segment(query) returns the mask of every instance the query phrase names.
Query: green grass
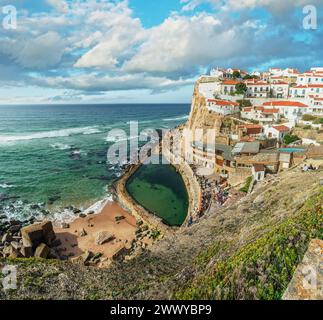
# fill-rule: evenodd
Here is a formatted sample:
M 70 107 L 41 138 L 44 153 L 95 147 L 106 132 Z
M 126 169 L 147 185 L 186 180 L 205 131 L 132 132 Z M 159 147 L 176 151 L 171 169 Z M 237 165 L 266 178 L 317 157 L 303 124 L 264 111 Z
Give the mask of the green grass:
M 252 176 L 251 176 L 247 178 L 245 184 L 240 190 L 241 191 L 247 193 L 248 193 L 249 188 L 252 181 Z
M 323 189 L 321 189 L 320 194 L 313 197 L 306 201 L 304 205 L 293 217 L 286 220 L 264 235 L 254 242 L 247 245 L 242 248 L 235 254 L 224 261 L 217 262 L 202 275 L 198 277 L 186 287 L 177 291 L 174 296 L 177 299 L 261 299 L 272 300 L 281 298 L 297 266 L 301 261 L 311 239 L 316 238 L 323 239 L 323 214 L 322 210 L 323 200 Z M 202 263 L 205 259 L 208 261 L 212 259 L 211 255 L 217 251 L 217 245 L 214 250 L 210 249 L 206 250 L 205 254 L 200 256 Z

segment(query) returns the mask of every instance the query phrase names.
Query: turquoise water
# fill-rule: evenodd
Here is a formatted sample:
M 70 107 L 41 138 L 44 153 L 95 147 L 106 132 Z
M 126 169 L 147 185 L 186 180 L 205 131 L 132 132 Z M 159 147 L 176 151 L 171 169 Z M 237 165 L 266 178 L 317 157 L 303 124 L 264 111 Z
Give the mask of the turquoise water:
M 185 185 L 180 175 L 176 171 L 174 167 L 170 165 L 142 165 L 127 182 L 126 187 L 129 194 L 141 205 L 149 211 L 157 215 L 167 224 L 173 226 L 181 226 L 187 216 L 188 208 L 188 196 Z
M 286 152 L 290 153 L 297 152 L 304 152 L 304 149 L 298 148 L 282 148 L 278 150 L 281 152 Z
M 120 174 L 121 168 L 107 163 L 107 151 L 113 142 L 107 141 L 108 132 L 114 128 L 122 129 L 129 133 L 129 121 L 139 121 L 139 130 L 147 128 L 171 128 L 185 121 L 189 112 L 190 105 L 41 105 L 36 106 L 0 106 L 0 196 L 15 197 L 21 202 L 36 203 L 43 202 L 47 204 L 51 203 L 50 199 L 55 198 L 49 208 L 62 208 L 67 205 L 75 205 L 85 207 L 107 195 L 107 186 Z M 6 208 L 7 215 L 11 209 Z

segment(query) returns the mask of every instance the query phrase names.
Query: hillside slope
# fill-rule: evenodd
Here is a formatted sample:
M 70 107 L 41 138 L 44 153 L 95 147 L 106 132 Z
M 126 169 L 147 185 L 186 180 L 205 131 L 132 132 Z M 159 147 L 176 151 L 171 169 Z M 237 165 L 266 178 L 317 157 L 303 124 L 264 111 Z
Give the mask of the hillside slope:
M 107 269 L 97 269 L 65 262 L 28 259 L 9 261 L 18 266 L 18 289 L 7 292 L 0 290 L 0 299 L 100 299 L 141 298 L 145 299 L 194 298 L 217 298 L 226 299 L 257 298 L 272 299 L 281 297 L 297 265 L 302 258 L 311 238 L 322 238 L 322 218 L 323 190 L 320 184 L 323 172 L 315 172 L 301 173 L 299 169 L 293 169 L 278 176 L 274 176 L 256 188 L 254 192 L 230 207 L 214 212 L 199 223 L 162 240 L 133 260 L 123 263 L 118 263 Z M 9 262 L 0 260 L 1 265 Z

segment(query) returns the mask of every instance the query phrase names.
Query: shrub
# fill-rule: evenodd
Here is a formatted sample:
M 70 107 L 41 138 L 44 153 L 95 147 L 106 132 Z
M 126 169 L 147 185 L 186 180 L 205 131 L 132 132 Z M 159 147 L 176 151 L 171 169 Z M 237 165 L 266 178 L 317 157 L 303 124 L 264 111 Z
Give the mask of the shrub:
M 287 145 L 292 143 L 298 140 L 300 140 L 300 138 L 296 135 L 292 135 L 286 134 L 283 139 L 284 143 Z
M 252 181 L 252 176 L 251 176 L 247 178 L 245 184 L 240 190 L 241 191 L 247 193 L 249 189 L 250 185 Z
M 305 114 L 304 116 L 303 114 L 302 120 L 305 121 L 313 121 L 317 118 L 314 116 L 309 114 Z

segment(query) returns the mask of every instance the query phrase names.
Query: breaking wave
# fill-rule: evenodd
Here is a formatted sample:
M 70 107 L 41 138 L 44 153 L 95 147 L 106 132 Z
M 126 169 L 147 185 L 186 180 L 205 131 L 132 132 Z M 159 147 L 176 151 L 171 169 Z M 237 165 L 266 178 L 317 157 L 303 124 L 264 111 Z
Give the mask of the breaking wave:
M 20 135 L 11 135 L 13 136 L 5 135 L 0 135 L 0 144 L 12 143 L 15 142 L 32 140 L 37 139 L 55 138 L 58 137 L 69 137 L 67 136 L 82 134 L 87 135 L 94 134 L 102 132 L 101 131 L 95 127 L 84 127 L 82 128 L 74 128 L 64 129 L 49 131 L 33 133 Z
M 172 118 L 166 118 L 162 120 L 164 121 L 177 121 L 186 120 L 190 117 L 187 115 L 182 115 L 184 116 L 180 116 Z

